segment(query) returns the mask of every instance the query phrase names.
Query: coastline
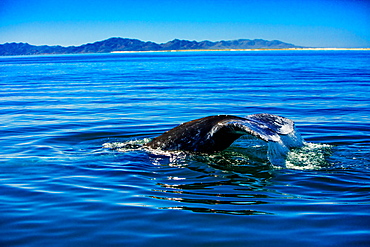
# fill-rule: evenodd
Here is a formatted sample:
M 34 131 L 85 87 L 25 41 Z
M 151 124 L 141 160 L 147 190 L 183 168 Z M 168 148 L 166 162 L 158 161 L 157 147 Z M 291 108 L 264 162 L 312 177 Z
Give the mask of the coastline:
M 258 48 L 254 49 L 199 49 L 177 50 L 167 50 L 137 51 L 113 51 L 109 53 L 137 53 L 168 52 L 195 52 L 214 51 L 212 52 L 218 51 L 222 52 L 223 51 L 352 51 L 350 50 L 357 51 L 362 51 L 369 50 L 370 52 L 370 48 L 272 48 L 274 49 L 268 48 Z

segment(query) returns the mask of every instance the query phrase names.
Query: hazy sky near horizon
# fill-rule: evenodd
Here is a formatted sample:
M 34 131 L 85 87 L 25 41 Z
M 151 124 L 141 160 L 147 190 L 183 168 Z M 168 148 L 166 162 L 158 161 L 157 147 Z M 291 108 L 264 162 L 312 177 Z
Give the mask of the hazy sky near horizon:
M 321 47 L 370 47 L 370 0 L 364 0 L 189 0 L 107 0 L 101 1 L 73 0 L 0 0 L 0 44 L 8 42 L 24 42 L 36 45 L 61 45 L 65 46 L 76 45 L 98 41 L 113 37 L 131 38 L 162 43 L 175 39 L 198 40 L 196 41 L 208 40 L 212 41 L 240 39 L 256 39 L 277 40 L 302 46 Z

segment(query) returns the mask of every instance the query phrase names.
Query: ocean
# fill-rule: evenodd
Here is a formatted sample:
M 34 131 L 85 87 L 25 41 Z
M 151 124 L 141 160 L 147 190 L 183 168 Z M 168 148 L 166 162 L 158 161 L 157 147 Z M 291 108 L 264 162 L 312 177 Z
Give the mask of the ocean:
M 215 52 L 181 52 L 57 55 L 0 57 L 0 246 L 302 246 L 370 246 L 370 55 L 368 51 L 249 51 Z M 207 116 L 223 114 L 244 116 L 257 113 L 269 113 L 292 119 L 305 142 L 304 147 L 292 150 L 287 156 L 285 165 L 275 167 L 267 159 L 254 156 L 266 152 L 264 142 L 242 137 L 224 151 L 210 155 L 175 152 L 156 153 L 139 147 L 162 133 L 184 122 Z

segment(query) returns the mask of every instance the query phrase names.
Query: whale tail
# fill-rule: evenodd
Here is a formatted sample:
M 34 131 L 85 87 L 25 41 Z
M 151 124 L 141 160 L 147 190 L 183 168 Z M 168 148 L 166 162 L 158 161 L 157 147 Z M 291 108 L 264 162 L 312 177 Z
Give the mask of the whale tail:
M 265 113 L 263 114 L 256 114 L 247 116 L 243 118 L 229 115 L 224 115 L 212 116 L 198 119 L 184 123 L 170 130 L 155 138 L 150 142 L 145 145 L 153 149 L 170 150 L 179 150 L 195 152 L 210 153 L 221 151 L 227 148 L 237 139 L 243 135 L 250 135 L 258 138 L 268 143 L 268 158 L 272 164 L 281 165 L 284 161 L 289 149 L 303 146 L 303 140 L 300 135 L 295 129 L 293 121 L 289 119 L 279 116 Z

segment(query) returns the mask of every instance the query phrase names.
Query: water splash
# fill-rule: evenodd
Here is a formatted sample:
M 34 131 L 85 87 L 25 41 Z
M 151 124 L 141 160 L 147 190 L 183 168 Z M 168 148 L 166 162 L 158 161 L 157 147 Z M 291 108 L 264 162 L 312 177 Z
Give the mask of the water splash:
M 324 167 L 329 165 L 326 159 L 331 154 L 333 145 L 313 143 L 306 143 L 303 147 L 297 149 L 293 149 L 288 153 L 285 164 L 286 168 L 292 169 L 305 170 L 309 169 L 310 170 L 322 169 Z
M 276 169 L 281 169 L 285 168 L 302 170 L 309 169 L 320 169 L 329 163 L 325 160 L 331 153 L 332 146 L 327 144 L 305 143 L 297 130 L 287 135 L 279 135 L 280 139 L 276 141 L 265 142 L 252 136 L 246 135 L 228 149 L 224 151 L 213 154 L 205 154 L 189 155 L 189 152 L 179 151 L 171 151 L 147 148 L 144 144 L 150 142 L 151 138 L 146 138 L 121 142 L 108 142 L 103 144 L 102 147 L 120 152 L 145 151 L 155 156 L 152 160 L 153 164 L 158 164 L 165 160 L 172 164 L 179 163 L 183 163 L 187 158 L 199 159 L 199 157 L 207 158 L 199 160 L 206 162 L 217 163 L 218 167 L 224 166 L 229 168 L 232 166 L 256 166 L 260 165 L 264 166 L 269 163 Z M 297 148 L 302 142 L 303 146 Z
M 149 159 L 150 159 L 152 164 L 157 165 L 161 165 L 162 163 L 166 163 L 170 165 L 173 164 L 183 164 L 186 159 L 189 155 L 183 151 L 172 151 L 156 149 L 152 149 L 145 146 L 151 139 L 149 138 L 142 138 L 144 139 L 131 140 L 123 142 L 111 142 L 105 143 L 101 146 L 104 148 L 113 150 L 124 153 L 129 152 L 141 151 L 148 152 L 150 155 Z
M 286 160 L 289 153 L 292 149 L 296 148 L 300 148 L 304 146 L 304 141 L 299 132 L 295 130 L 290 133 L 285 135 L 280 134 L 278 140 L 276 141 L 269 141 L 268 144 L 268 160 L 273 164 L 271 165 L 284 167 L 286 164 Z
M 287 135 L 280 135 L 280 141 L 276 142 L 268 142 L 268 158 L 274 168 L 280 169 L 284 168 L 302 170 L 310 170 L 321 169 L 329 164 L 325 159 L 331 154 L 332 146 L 327 144 L 323 144 L 309 143 L 305 142 L 301 136 L 298 131 L 294 131 Z

